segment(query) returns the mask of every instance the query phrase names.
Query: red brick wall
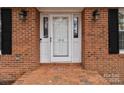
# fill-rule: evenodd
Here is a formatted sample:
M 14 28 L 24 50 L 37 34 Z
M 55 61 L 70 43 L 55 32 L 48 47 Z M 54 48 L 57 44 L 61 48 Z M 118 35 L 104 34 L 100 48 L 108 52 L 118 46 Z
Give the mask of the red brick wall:
M 24 23 L 23 21 L 19 19 L 19 13 L 21 9 L 22 8 L 12 8 L 12 55 L 0 55 L 0 82 L 4 80 L 13 80 L 18 77 L 25 72 L 38 66 L 40 61 L 39 54 L 39 36 L 40 30 L 39 32 L 40 26 L 39 28 L 40 23 L 39 22 L 40 14 L 36 8 L 26 8 L 26 9 L 28 12 L 27 20 Z
M 83 34 L 82 43 L 82 60 L 84 68 L 90 70 L 94 70 L 98 71 L 101 75 L 107 78 L 110 82 L 115 83 L 124 83 L 124 54 L 109 54 L 108 51 L 108 9 L 106 8 L 100 8 L 100 19 L 95 22 L 93 22 L 92 17 L 92 12 L 93 12 L 95 8 L 85 8 L 83 12 L 82 13 L 82 29 L 83 27 L 82 36 Z M 14 80 L 24 73 L 24 72 L 29 71 L 33 69 L 39 65 L 40 57 L 39 43 L 40 29 L 39 24 L 40 26 L 40 14 L 36 8 L 26 8 L 28 12 L 28 14 L 26 22 L 22 22 L 19 18 L 19 12 L 22 8 L 12 8 L 12 13 L 13 19 L 12 17 L 13 22 L 12 29 L 12 55 L 0 55 L 0 82 L 4 80 Z
M 92 12 L 93 12 L 95 8 L 85 8 L 83 12 L 82 13 L 83 31 L 83 35 L 82 44 L 83 50 L 82 59 L 84 68 L 90 70 L 94 70 L 98 71 L 101 75 L 108 79 L 111 83 L 124 83 L 124 54 L 109 54 L 108 51 L 108 8 L 99 8 L 100 10 L 100 17 L 95 23 L 92 19 Z

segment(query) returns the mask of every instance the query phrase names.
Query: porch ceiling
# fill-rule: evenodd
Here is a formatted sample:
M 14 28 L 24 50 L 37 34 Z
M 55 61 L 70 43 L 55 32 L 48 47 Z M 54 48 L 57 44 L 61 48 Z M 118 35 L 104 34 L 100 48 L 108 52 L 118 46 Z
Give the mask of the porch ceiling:
M 85 8 L 83 7 L 38 7 L 37 9 L 41 12 L 69 12 L 78 13 L 83 12 L 81 11 Z

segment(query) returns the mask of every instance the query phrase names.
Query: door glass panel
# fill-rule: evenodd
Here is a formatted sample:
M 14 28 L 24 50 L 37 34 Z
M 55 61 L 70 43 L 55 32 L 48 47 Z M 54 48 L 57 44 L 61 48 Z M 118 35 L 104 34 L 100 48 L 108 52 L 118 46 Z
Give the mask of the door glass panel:
M 73 34 L 74 36 L 72 37 L 77 38 L 78 38 L 78 17 L 73 17 Z
M 48 17 L 43 17 L 43 34 L 44 36 L 42 37 L 47 38 L 48 38 Z
M 68 37 L 69 39 L 68 34 L 68 17 L 53 17 L 53 56 L 56 57 L 67 57 L 69 53 L 68 44 L 69 44 L 68 40 L 69 42 Z

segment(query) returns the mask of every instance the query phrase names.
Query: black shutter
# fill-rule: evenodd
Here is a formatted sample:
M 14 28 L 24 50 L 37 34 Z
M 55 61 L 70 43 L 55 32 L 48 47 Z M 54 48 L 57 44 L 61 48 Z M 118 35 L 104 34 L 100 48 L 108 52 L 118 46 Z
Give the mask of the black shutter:
M 2 8 L 1 11 L 1 15 L 2 29 L 2 54 L 11 54 L 12 52 L 12 9 L 4 8 Z
M 109 35 L 109 53 L 112 54 L 118 54 L 119 52 L 119 36 L 118 23 L 118 9 L 109 9 L 108 12 L 108 21 Z

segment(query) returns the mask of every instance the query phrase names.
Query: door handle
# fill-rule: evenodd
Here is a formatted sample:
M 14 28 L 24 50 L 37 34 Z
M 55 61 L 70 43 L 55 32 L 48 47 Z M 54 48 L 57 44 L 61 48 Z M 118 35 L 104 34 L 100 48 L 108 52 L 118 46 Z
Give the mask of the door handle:
M 40 38 L 40 41 L 42 41 L 42 38 Z
M 50 36 L 50 42 L 52 42 L 52 38 Z

